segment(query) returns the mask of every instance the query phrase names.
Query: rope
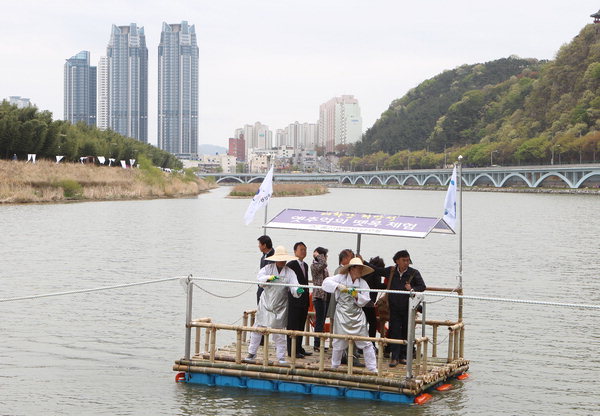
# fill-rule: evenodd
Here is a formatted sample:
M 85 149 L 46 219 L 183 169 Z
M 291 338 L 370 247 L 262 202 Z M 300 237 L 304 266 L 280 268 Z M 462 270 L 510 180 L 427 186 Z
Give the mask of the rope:
M 268 282 L 262 283 L 240 280 L 188 276 L 186 277 L 172 277 L 139 282 L 93 288 L 26 296 L 7 298 L 0 298 L 0 303 L 7 302 L 58 296 L 93 292 L 131 287 L 164 282 L 174 280 L 197 280 L 219 282 L 236 283 L 249 285 L 248 289 L 238 295 L 229 297 L 225 296 L 216 295 L 197 285 L 196 286 L 207 293 L 220 298 L 233 298 L 241 296 L 245 293 L 253 286 L 257 284 L 268 286 L 300 287 L 310 289 L 321 288 L 321 286 L 307 285 L 297 285 L 281 283 L 272 283 Z M 449 294 L 442 294 L 435 292 L 424 291 L 428 296 L 482 301 L 538 305 L 600 310 L 600 305 L 586 304 L 566 303 L 534 300 L 476 296 Z M 366 289 L 356 288 L 357 291 L 364 291 L 380 293 L 388 293 L 412 295 L 416 292 L 410 291 L 402 291 L 382 289 Z
M 451 294 L 441 294 L 441 293 L 425 291 L 428 296 L 447 298 L 497 302 L 526 304 L 563 307 L 575 308 L 592 309 L 600 310 L 600 305 L 584 304 L 567 303 L 544 301 L 520 299 L 515 299 L 492 297 L 474 296 Z M 308 285 L 298 285 L 282 283 L 274 283 L 268 282 L 262 283 L 241 280 L 225 279 L 202 277 L 193 277 L 192 280 L 201 280 L 219 282 L 237 283 L 255 285 L 255 284 L 275 286 L 296 287 L 300 287 L 309 289 L 320 288 L 320 286 Z M 370 289 L 354 288 L 358 291 L 362 291 L 382 293 L 405 294 L 412 295 L 417 292 L 411 291 L 404 291 L 381 289 Z
M 100 291 L 144 285 L 164 282 L 174 280 L 178 280 L 182 277 L 171 277 L 169 278 L 157 279 L 153 280 L 109 286 L 106 286 L 89 289 L 84 289 L 61 292 L 43 294 L 8 298 L 1 298 L 0 303 L 7 302 L 31 299 L 36 299 L 41 298 L 75 294 L 84 293 L 88 293 Z
M 251 284 L 246 290 L 237 295 L 230 296 L 218 295 L 209 291 L 206 289 L 197 284 L 192 282 L 193 285 L 206 293 L 210 295 L 218 298 L 229 299 L 236 298 L 241 296 L 250 290 L 252 288 Z

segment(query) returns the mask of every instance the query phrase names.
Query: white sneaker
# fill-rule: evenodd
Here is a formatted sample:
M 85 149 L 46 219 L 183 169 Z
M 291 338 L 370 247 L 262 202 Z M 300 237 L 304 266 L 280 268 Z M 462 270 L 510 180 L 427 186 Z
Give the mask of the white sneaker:
M 282 365 L 286 365 L 290 363 L 285 359 L 279 359 L 278 362 L 278 364 Z

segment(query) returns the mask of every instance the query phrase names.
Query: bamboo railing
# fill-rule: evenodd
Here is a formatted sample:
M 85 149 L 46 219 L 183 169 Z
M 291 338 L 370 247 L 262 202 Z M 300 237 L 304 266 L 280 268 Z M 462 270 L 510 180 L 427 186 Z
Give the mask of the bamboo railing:
M 353 363 L 354 341 L 365 341 L 374 342 L 378 347 L 378 356 L 377 363 L 379 372 L 383 372 L 383 352 L 386 344 L 396 344 L 407 345 L 405 340 L 385 338 L 375 338 L 327 333 L 320 333 L 282 329 L 276 329 L 264 327 L 252 327 L 244 325 L 236 326 L 237 325 L 218 324 L 210 322 L 210 318 L 204 318 L 191 321 L 191 327 L 196 327 L 195 356 L 204 356 L 200 350 L 201 340 L 200 342 L 201 328 L 205 328 L 205 340 L 204 345 L 207 358 L 210 363 L 217 361 L 217 349 L 216 344 L 217 330 L 236 331 L 236 339 L 234 359 L 236 364 L 240 364 L 244 361 L 242 357 L 242 347 L 247 337 L 243 335 L 249 332 L 257 332 L 262 334 L 264 338 L 262 357 L 262 366 L 269 367 L 278 365 L 276 360 L 270 360 L 270 352 L 269 347 L 271 334 L 283 334 L 291 337 L 291 350 L 289 366 L 294 370 L 299 366 L 296 360 L 297 342 L 297 336 L 313 338 L 320 337 L 323 346 L 326 340 L 335 339 L 344 339 L 348 341 L 348 364 L 345 372 L 350 375 L 357 373 L 371 373 L 365 370 L 355 370 Z M 417 350 L 416 358 L 413 362 L 413 367 L 417 375 L 427 373 L 427 345 L 429 341 L 429 337 L 420 337 L 415 339 Z M 330 371 L 335 369 L 325 365 L 325 349 L 321 348 L 319 353 L 318 370 L 322 371 L 326 370 Z M 252 314 L 244 315 L 250 318 Z

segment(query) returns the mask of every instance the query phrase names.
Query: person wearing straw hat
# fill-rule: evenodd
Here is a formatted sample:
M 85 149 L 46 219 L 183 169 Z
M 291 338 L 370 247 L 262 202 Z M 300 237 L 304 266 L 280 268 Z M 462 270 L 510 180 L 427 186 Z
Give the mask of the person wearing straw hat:
M 260 297 L 257 309 L 255 327 L 265 327 L 277 329 L 285 329 L 287 324 L 288 306 L 288 291 L 295 298 L 299 298 L 305 289 L 299 288 L 295 272 L 285 265 L 288 261 L 297 260 L 295 256 L 289 255 L 284 246 L 277 246 L 273 255 L 264 260 L 275 262 L 268 264 L 259 271 L 257 278 L 259 283 L 278 283 L 289 284 L 293 286 L 263 285 L 264 291 Z M 272 338 L 275 344 L 277 358 L 280 364 L 287 364 L 286 357 L 287 347 L 286 336 L 282 334 L 273 334 Z M 247 360 L 253 360 L 256 356 L 262 335 L 257 332 L 252 332 L 250 338 Z
M 367 322 L 362 307 L 370 301 L 369 286 L 361 277 L 375 271 L 370 267 L 364 264 L 360 258 L 355 257 L 346 265 L 340 268 L 339 273 L 324 280 L 321 288 L 328 293 L 333 293 L 336 300 L 335 318 L 333 325 L 333 333 L 368 337 Z M 376 358 L 373 343 L 366 341 L 354 341 L 357 347 L 363 350 L 367 371 L 377 372 Z M 342 355 L 348 344 L 345 339 L 333 339 L 332 367 L 337 368 L 341 363 Z M 355 289 L 363 289 L 358 291 Z

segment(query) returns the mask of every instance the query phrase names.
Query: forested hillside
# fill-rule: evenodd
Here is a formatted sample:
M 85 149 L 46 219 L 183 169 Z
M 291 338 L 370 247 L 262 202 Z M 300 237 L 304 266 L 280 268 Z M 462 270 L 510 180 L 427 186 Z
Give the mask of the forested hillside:
M 400 168 L 410 165 L 414 167 L 435 167 L 442 164 L 446 153 L 453 158 L 460 152 L 465 156 L 465 163 L 476 166 L 490 164 L 491 154 L 498 163 L 511 164 L 533 164 L 553 162 L 552 157 L 557 152 L 563 162 L 589 162 L 597 160 L 600 149 L 600 31 L 596 25 L 588 25 L 569 43 L 560 48 L 554 61 L 542 61 L 512 57 L 475 65 L 464 65 L 425 81 L 399 99 L 395 100 L 355 146 L 355 154 L 362 158 L 346 159 L 342 162 L 366 169 L 375 167 Z M 362 157 L 378 152 L 378 156 Z

